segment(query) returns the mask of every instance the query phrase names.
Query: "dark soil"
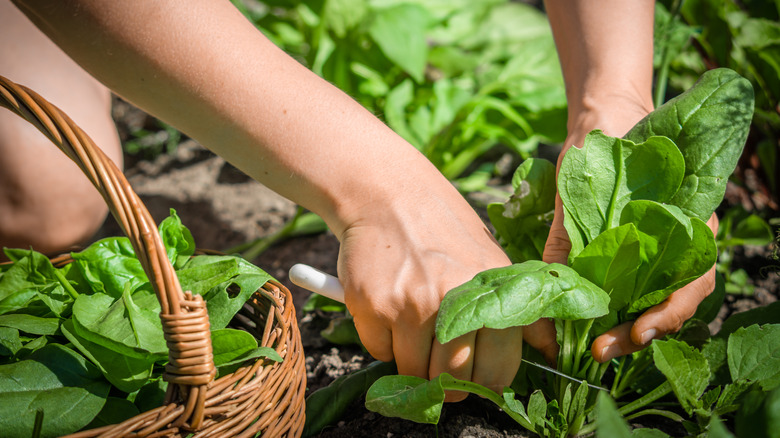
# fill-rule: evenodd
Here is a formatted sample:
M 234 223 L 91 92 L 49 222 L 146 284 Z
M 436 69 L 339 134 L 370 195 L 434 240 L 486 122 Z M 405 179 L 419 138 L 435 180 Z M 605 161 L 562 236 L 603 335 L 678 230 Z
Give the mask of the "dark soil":
M 295 205 L 244 175 L 229 164 L 192 141 L 184 139 L 173 154 L 163 154 L 151 160 L 126 155 L 126 176 L 157 222 L 168 216 L 169 208 L 174 208 L 193 234 L 197 245 L 202 248 L 224 250 L 274 232 L 294 215 Z M 532 436 L 492 404 L 477 397 L 470 397 L 464 402 L 446 405 L 439 426 L 422 425 L 403 420 L 386 418 L 365 410 L 361 400 L 356 401 L 340 422 L 322 432 L 321 437 L 521 437 Z M 298 315 L 305 350 L 309 392 L 327 385 L 339 376 L 360 369 L 374 360 L 357 346 L 342 346 L 331 344 L 319 334 L 326 314 L 304 314 L 299 310 Z M 329 232 L 315 236 L 298 238 L 279 243 L 253 261 L 288 287 L 293 294 L 296 309 L 301 309 L 310 293 L 288 282 L 287 270 L 295 263 L 305 263 L 335 275 L 339 241 Z M 733 267 L 746 269 L 755 287 L 755 292 L 749 296 L 728 295 L 718 318 L 711 326 L 711 330 L 717 330 L 722 320 L 730 314 L 776 301 L 780 296 L 778 270 L 779 262 L 772 258 L 773 247 L 738 248 Z M 142 127 L 154 129 L 154 120 L 118 99 L 115 104 L 115 118 L 122 137 L 127 138 L 130 132 Z M 122 234 L 110 217 L 95 238 Z M 159 129 L 163 142 L 166 133 Z M 658 427 L 661 423 L 644 425 Z

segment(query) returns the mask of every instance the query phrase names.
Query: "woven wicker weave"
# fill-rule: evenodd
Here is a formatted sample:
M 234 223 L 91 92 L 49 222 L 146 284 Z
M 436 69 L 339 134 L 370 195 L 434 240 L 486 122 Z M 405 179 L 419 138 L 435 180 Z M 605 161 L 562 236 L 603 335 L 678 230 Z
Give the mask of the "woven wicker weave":
M 169 351 L 169 361 L 163 378 L 170 383 L 164 405 L 136 416 L 122 423 L 80 432 L 70 437 L 171 437 L 184 436 L 205 437 L 245 437 L 259 435 L 270 437 L 301 436 L 304 420 L 305 364 L 292 299 L 289 291 L 280 284 L 271 281 L 255 294 L 230 325 L 247 330 L 260 340 L 260 345 L 274 348 L 285 359 L 281 363 L 260 359 L 216 380 L 211 347 L 208 318 L 204 302 L 200 296 L 182 291 L 174 270 L 168 259 L 154 221 L 119 169 L 67 115 L 32 91 L 0 76 L 0 104 L 32 123 L 77 164 L 102 195 L 111 212 L 129 238 L 161 304 L 161 317 Z

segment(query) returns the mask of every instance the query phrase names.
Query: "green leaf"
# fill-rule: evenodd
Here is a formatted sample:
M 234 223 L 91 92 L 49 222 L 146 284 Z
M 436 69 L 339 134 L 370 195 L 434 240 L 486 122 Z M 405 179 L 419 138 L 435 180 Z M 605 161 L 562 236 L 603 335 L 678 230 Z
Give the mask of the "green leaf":
M 99 240 L 80 252 L 71 254 L 82 274 L 94 292 L 103 293 L 118 299 L 122 295 L 126 284 L 134 285 L 148 281 L 145 273 L 134 252 L 132 245 L 126 237 L 116 237 Z
M 167 250 L 168 258 L 176 269 L 181 268 L 194 253 L 196 248 L 193 237 L 189 229 L 184 226 L 174 209 L 170 209 L 170 216 L 162 221 L 158 228 L 163 242 Z
M 35 420 L 36 412 L 40 410 L 44 412 L 41 436 L 49 437 L 63 435 L 77 431 L 87 425 L 100 411 L 103 406 L 110 387 L 102 378 L 98 370 L 83 357 L 60 345 L 52 344 L 42 348 L 34 353 L 25 361 L 0 366 L 0 426 L 3 436 L 10 438 L 21 437 L 27 438 L 31 436 Z
M 489 203 L 487 210 L 490 220 L 496 231 L 496 237 L 514 264 L 532 260 L 541 260 L 549 231 L 548 218 L 552 215 L 555 197 L 555 166 L 548 160 L 529 158 L 518 167 L 513 175 L 512 182 L 514 193 L 506 203 Z
M 79 352 L 96 365 L 105 378 L 118 389 L 127 393 L 131 393 L 142 387 L 152 375 L 152 368 L 155 361 L 155 357 L 138 358 L 119 353 L 111 349 L 90 341 L 78 335 L 73 325 L 73 320 L 68 319 L 62 324 L 62 331 L 65 336 Z
M 743 399 L 739 410 L 735 418 L 735 432 L 738 437 L 763 438 L 776 438 L 780 437 L 780 388 L 775 390 L 768 392 L 754 390 L 747 394 Z
M 531 421 L 526 412 L 525 408 L 521 402 L 517 400 L 515 391 L 508 387 L 505 387 L 502 394 L 504 401 L 509 409 L 523 418 L 531 424 Z
M 729 412 L 731 411 L 740 404 L 739 399 L 741 395 L 742 395 L 753 386 L 753 383 L 746 380 L 739 380 L 725 385 L 716 403 L 716 411 Z
M 388 58 L 400 67 L 419 83 L 423 81 L 428 48 L 425 37 L 425 33 L 431 18 L 425 8 L 412 3 L 403 3 L 384 9 L 377 10 L 375 16 L 368 29 L 370 36 Z
M 50 312 L 59 313 L 72 301 L 72 297 L 66 294 L 54 268 L 48 258 L 42 254 L 31 250 L 12 250 L 6 249 L 5 252 L 14 263 L 0 276 L 0 315 L 25 308 L 25 313 L 32 313 L 43 315 Z M 39 300 L 43 303 L 35 303 Z
M 712 232 L 704 222 L 697 218 L 688 218 L 676 206 L 660 204 L 652 201 L 633 201 L 627 204 L 620 219 L 621 224 L 632 223 L 637 227 L 641 245 L 641 257 L 643 262 L 638 269 L 634 296 L 628 311 L 635 312 L 659 303 L 671 293 L 704 274 L 715 264 L 717 252 Z
M 729 369 L 733 380 L 744 379 L 751 381 L 758 382 L 763 389 L 768 391 L 780 386 L 780 324 L 768 324 L 763 326 L 755 325 L 739 329 L 728 338 L 728 359 Z
M 338 38 L 344 38 L 348 31 L 359 25 L 366 15 L 368 8 L 366 0 L 327 0 L 323 9 L 322 15 L 322 19 Z
M 6 327 L 0 327 L 0 356 L 14 356 L 23 346 L 17 329 Z
M 429 381 L 418 377 L 398 375 L 384 376 L 378 379 L 369 389 L 366 395 L 365 405 L 367 409 L 387 417 L 397 417 L 421 423 L 438 424 L 445 395 L 441 380 L 455 380 L 449 375 L 444 373 Z
M 218 366 L 218 376 L 224 376 L 234 372 L 243 366 L 249 365 L 248 361 L 258 361 L 259 359 L 268 360 L 276 362 L 282 362 L 283 360 L 280 354 L 270 347 L 258 347 L 243 354 L 242 355 L 231 360 L 223 363 Z
M 346 305 L 330 298 L 314 293 L 312 293 L 307 300 L 301 310 L 305 313 L 312 312 L 318 309 L 324 312 L 346 312 Z
M 604 291 L 578 275 L 572 268 L 558 264 L 549 264 L 539 261 L 528 261 L 523 263 L 481 272 L 468 282 L 449 291 L 442 301 L 436 323 L 436 336 L 440 342 L 445 343 L 463 334 L 485 327 L 497 329 L 530 324 L 540 318 L 581 319 L 593 318 L 606 314 L 608 310 L 609 297 Z
M 630 438 L 632 435 L 629 426 L 619 413 L 614 400 L 606 392 L 599 391 L 597 402 L 596 413 L 597 414 L 596 421 L 597 426 L 596 431 L 596 436 L 606 438 Z
M 682 407 L 690 414 L 697 408 L 702 408 L 701 397 L 706 389 L 711 375 L 709 366 L 705 358 L 699 351 L 684 343 L 673 339 L 665 341 L 654 340 L 652 344 L 653 359 L 656 366 L 667 378 Z
M 131 402 L 125 399 L 114 397 L 107 397 L 104 406 L 95 418 L 84 429 L 88 430 L 105 426 L 110 426 L 119 424 L 135 416 L 140 414 L 139 409 Z
M 354 401 L 368 390 L 375 381 L 381 377 L 397 373 L 395 363 L 374 361 L 365 368 L 358 371 L 340 376 L 330 384 L 311 393 L 306 400 L 306 419 L 303 436 L 307 437 L 315 435 L 329 425 L 334 423 L 340 419 Z
M 742 327 L 747 327 L 754 324 L 780 324 L 780 300 L 766 305 L 757 307 L 746 311 L 735 313 L 725 320 L 717 336 L 724 339 Z
M 631 299 L 635 286 L 637 270 L 641 263 L 639 234 L 634 224 L 629 223 L 603 232 L 584 248 L 572 261 L 571 267 L 582 276 L 607 292 L 610 296 L 609 309 L 614 310 L 622 309 Z
M 406 109 L 412 102 L 414 98 L 414 84 L 410 79 L 406 79 L 392 89 L 387 95 L 384 108 L 385 121 L 392 130 L 416 147 L 418 149 L 422 150 L 424 142 L 416 136 L 409 126 L 406 119 Z
M 527 414 L 529 418 L 535 426 L 538 433 L 544 427 L 547 414 L 547 403 L 544 395 L 542 391 L 537 389 L 530 395 L 527 407 Z
M 133 402 L 137 407 L 139 411 L 144 412 L 157 408 L 163 405 L 164 403 L 168 383 L 160 377 L 147 383 L 142 387 L 138 391 L 135 395 Z
M 163 335 L 162 326 L 159 316 L 160 306 L 155 294 L 147 288 L 142 287 L 132 292 L 128 287 L 119 299 L 114 299 L 107 295 L 101 294 L 79 296 L 73 307 L 74 332 L 85 339 L 122 354 L 141 359 L 152 357 L 156 359 L 167 357 L 167 346 Z
M 59 331 L 60 321 L 58 318 L 43 318 L 31 315 L 23 314 L 7 314 L 5 315 L 0 315 L 0 327 L 11 327 L 26 333 L 40 335 L 54 335 Z
M 529 158 L 522 163 L 515 171 L 512 178 L 513 194 L 505 204 L 505 210 L 503 215 L 509 218 L 547 214 L 553 210 L 556 192 L 555 183 L 555 166 L 550 160 Z
M 753 89 L 750 82 L 731 70 L 722 68 L 705 72 L 692 88 L 659 107 L 637 124 L 624 137 L 638 143 L 655 136 L 664 136 L 670 138 L 680 150 L 685 160 L 685 175 L 681 186 L 670 202 L 678 206 L 688 215 L 707 221 L 724 196 L 727 180 L 734 170 L 745 143 L 753 115 L 754 104 Z
M 335 317 L 330 320 L 327 327 L 320 332 L 321 336 L 332 343 L 340 345 L 348 345 L 353 344 L 362 345 L 360 338 L 355 326 L 353 318 L 350 316 L 343 316 L 341 317 Z
M 271 277 L 267 274 L 241 274 L 228 281 L 222 283 L 212 289 L 204 295 L 208 307 L 210 325 L 212 330 L 224 328 L 229 324 L 235 314 L 243 307 L 244 303 L 268 281 Z
M 569 148 L 562 161 L 558 179 L 558 189 L 563 203 L 568 232 L 572 239 L 572 257 L 604 230 L 618 226 L 622 210 L 629 201 L 640 199 L 668 202 L 679 188 L 685 170 L 683 158 L 676 146 L 668 139 L 661 137 L 652 137 L 637 145 L 630 141 L 607 136 L 598 130 L 587 135 L 583 148 Z
M 198 295 L 207 295 L 211 289 L 229 280 L 238 274 L 238 262 L 236 257 L 230 256 L 198 256 L 194 257 L 181 269 L 176 271 L 182 290 L 191 292 Z
M 253 350 L 258 348 L 257 340 L 253 335 L 243 330 L 231 329 L 220 329 L 211 331 L 213 359 L 216 367 L 229 362 Z

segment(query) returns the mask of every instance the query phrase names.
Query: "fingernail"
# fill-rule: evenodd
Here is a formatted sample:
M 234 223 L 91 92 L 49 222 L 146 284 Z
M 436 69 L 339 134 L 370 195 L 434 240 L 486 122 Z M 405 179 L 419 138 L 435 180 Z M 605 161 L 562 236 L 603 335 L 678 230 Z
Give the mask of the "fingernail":
M 642 333 L 640 337 L 641 345 L 644 345 L 650 342 L 655 338 L 657 333 L 656 329 L 649 329 Z
M 601 361 L 604 362 L 611 360 L 616 357 L 622 355 L 622 350 L 618 344 L 613 344 L 605 347 L 601 350 Z

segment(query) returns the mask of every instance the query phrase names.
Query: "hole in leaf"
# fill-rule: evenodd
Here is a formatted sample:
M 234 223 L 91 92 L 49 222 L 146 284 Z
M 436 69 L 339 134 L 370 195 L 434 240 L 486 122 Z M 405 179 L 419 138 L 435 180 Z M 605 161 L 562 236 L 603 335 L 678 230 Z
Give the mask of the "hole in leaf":
M 554 277 L 558 278 L 559 276 L 558 272 L 553 270 L 554 271 L 549 271 L 550 275 L 554 276 Z
M 226 289 L 227 295 L 231 298 L 235 298 L 239 295 L 241 291 L 241 287 L 237 284 L 235 283 L 231 283 Z

